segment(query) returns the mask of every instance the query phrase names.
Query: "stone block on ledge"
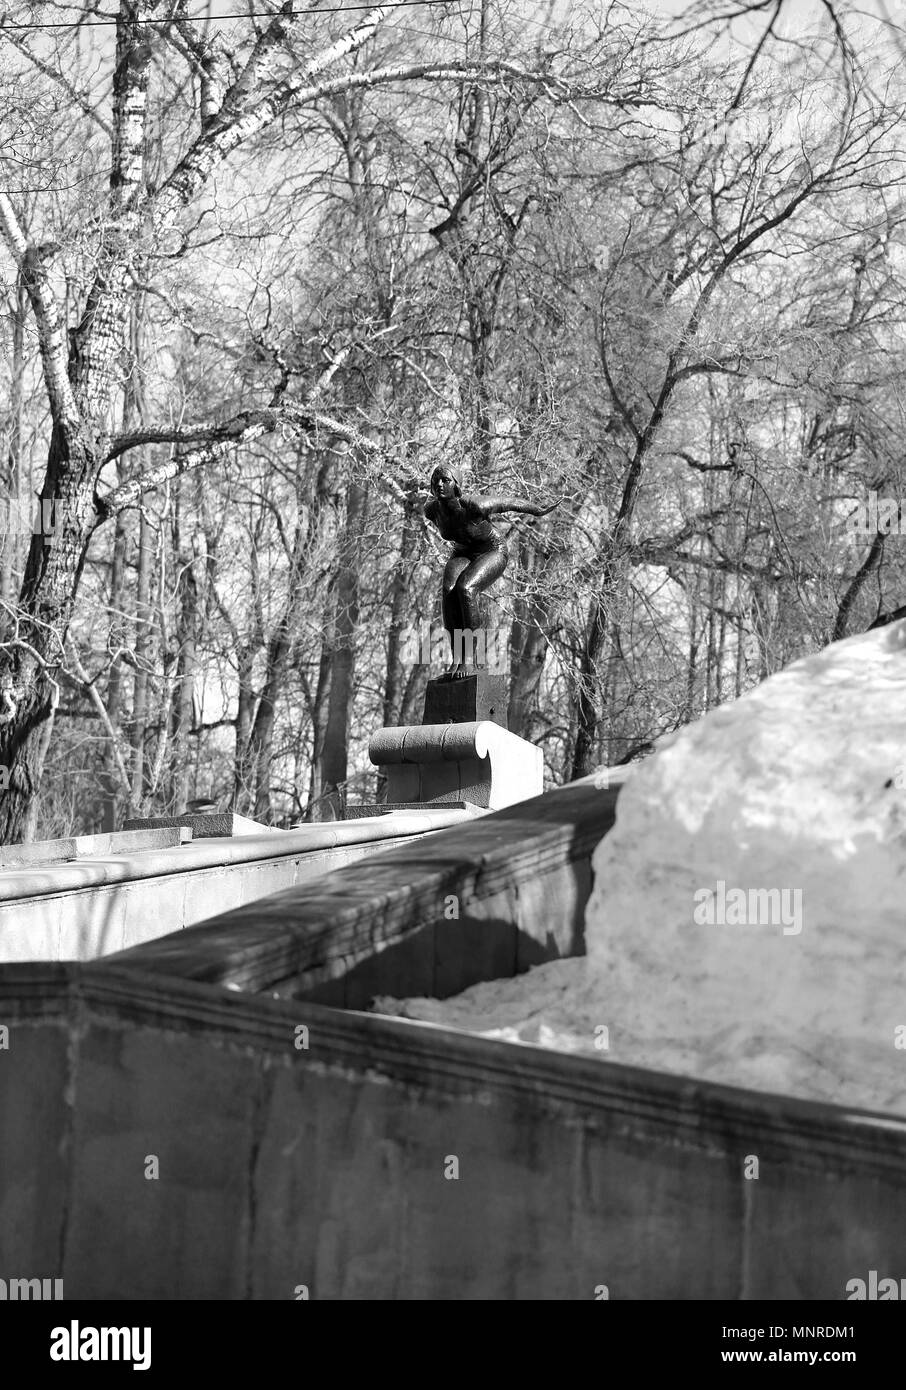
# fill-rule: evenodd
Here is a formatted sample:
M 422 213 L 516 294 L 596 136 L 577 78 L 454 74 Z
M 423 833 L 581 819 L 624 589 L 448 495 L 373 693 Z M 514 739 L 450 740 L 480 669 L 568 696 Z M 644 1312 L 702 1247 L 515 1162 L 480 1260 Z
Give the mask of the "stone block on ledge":
M 168 827 L 187 827 L 191 829 L 194 839 L 214 837 L 232 837 L 273 832 L 273 828 L 232 812 L 190 813 L 179 816 L 129 819 L 124 824 L 124 830 L 153 829 Z

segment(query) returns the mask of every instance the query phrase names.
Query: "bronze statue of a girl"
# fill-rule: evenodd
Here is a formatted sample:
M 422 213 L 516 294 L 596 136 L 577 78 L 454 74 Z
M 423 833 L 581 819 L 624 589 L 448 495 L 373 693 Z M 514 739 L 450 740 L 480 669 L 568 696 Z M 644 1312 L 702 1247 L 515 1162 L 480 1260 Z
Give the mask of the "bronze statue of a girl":
M 443 539 L 452 542 L 453 548 L 444 570 L 442 585 L 443 622 L 451 643 L 452 663 L 442 680 L 457 680 L 469 674 L 462 649 L 463 637 L 457 642 L 456 633 L 470 632 L 474 635 L 482 629 L 480 596 L 485 589 L 504 572 L 509 557 L 506 542 L 491 521 L 492 516 L 508 512 L 522 512 L 536 517 L 547 514 L 559 505 L 559 500 L 546 508 L 508 496 L 483 497 L 477 494 L 463 495 L 458 477 L 451 468 L 440 464 L 432 473 L 430 483 L 431 497 L 424 509 L 426 518 L 436 527 Z M 472 669 L 479 669 L 475 657 L 476 645 L 471 641 Z

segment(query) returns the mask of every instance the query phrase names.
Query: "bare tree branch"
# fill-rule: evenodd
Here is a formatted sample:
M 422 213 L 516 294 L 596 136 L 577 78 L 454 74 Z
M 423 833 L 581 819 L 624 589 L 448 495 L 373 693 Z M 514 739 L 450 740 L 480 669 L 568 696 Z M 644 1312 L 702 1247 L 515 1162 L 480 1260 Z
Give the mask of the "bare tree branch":
M 28 45 L 7 26 L 7 16 L 1 16 L 0 21 L 0 34 L 30 61 L 38 71 L 61 87 L 66 94 L 79 109 L 94 122 L 107 137 L 111 138 L 113 133 L 111 125 L 104 118 L 97 109 L 64 75 L 31 50 Z
M 22 277 L 37 322 L 44 377 L 54 418 L 65 424 L 74 425 L 80 418 L 67 371 L 68 349 L 61 309 L 48 280 L 43 248 L 29 243 L 7 194 L 0 191 L 0 229 Z

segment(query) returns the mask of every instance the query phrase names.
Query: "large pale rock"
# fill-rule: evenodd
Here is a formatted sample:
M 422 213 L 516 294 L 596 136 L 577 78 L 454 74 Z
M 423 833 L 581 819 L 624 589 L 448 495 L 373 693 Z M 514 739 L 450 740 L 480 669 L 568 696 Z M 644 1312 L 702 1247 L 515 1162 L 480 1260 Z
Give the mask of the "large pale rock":
M 619 795 L 616 826 L 594 853 L 595 887 L 586 912 L 588 963 L 607 1013 L 613 1058 L 740 1084 L 850 1104 L 906 1109 L 906 622 L 838 643 L 785 669 L 743 697 L 680 731 L 637 769 Z
M 906 1112 L 906 622 L 830 646 L 773 677 L 745 696 L 659 743 L 656 755 L 634 767 L 618 798 L 615 826 L 593 853 L 594 888 L 586 910 L 587 958 L 555 961 L 514 979 L 489 981 L 448 1000 L 376 1001 L 380 1009 L 484 1034 L 712 1080 L 856 1107 Z M 746 913 L 732 910 L 741 896 Z

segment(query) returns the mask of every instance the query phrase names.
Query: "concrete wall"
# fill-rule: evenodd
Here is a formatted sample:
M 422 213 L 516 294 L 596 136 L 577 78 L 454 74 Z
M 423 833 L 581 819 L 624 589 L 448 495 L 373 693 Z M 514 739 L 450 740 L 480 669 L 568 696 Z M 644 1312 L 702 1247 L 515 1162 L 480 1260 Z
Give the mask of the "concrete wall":
M 521 965 L 520 944 L 559 953 L 577 950 L 585 865 L 613 816 L 614 796 L 587 782 L 362 863 L 176 934 L 88 965 L 11 965 L 0 976 L 0 1112 L 0 1277 L 63 1278 L 67 1298 L 293 1299 L 301 1285 L 321 1299 L 596 1299 L 605 1285 L 610 1299 L 843 1299 L 850 1279 L 906 1276 L 906 1123 L 895 1118 L 722 1087 L 683 1078 L 474 1037 L 405 1020 L 344 1012 L 292 995 L 330 986 L 355 999 L 371 969 L 370 988 L 409 987 L 398 970 L 444 966 L 444 986 L 460 985 L 476 967 L 472 953 L 511 944 L 490 966 L 508 974 Z M 460 949 L 440 958 L 437 920 L 451 892 L 464 904 Z
M 12 966 L 0 978 L 0 1017 L 10 1028 L 9 1048 L 0 1055 L 0 1267 L 3 1277 L 62 1277 L 67 1299 L 293 1299 L 300 1284 L 320 1299 L 593 1299 L 604 1284 L 611 1299 L 842 1299 L 847 1281 L 875 1269 L 894 1277 L 906 1274 L 906 1127 L 890 1120 L 760 1095 L 460 1035 L 416 1024 L 243 995 L 121 968 Z M 760 1163 L 757 1181 L 744 1177 L 752 1156 Z
M 470 819 L 470 811 L 430 811 L 319 825 L 238 838 L 211 838 L 167 849 L 92 857 L 73 862 L 0 872 L 0 963 L 28 960 L 90 960 L 185 929 L 204 919 L 351 864 L 391 846 Z

